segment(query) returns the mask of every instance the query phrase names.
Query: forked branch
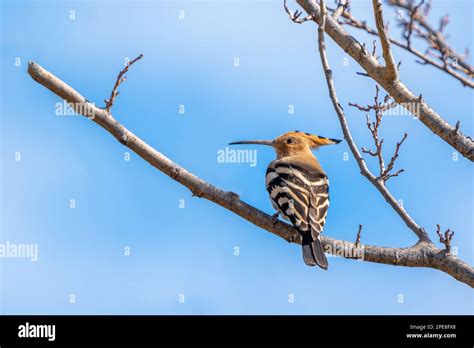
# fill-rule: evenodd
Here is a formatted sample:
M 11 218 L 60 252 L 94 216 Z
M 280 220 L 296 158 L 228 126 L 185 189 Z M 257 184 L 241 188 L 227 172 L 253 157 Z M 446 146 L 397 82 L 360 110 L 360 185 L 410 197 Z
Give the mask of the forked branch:
M 324 35 L 326 20 L 326 9 L 324 4 L 324 0 L 320 0 L 320 6 L 321 10 L 318 31 L 318 45 L 321 61 L 325 75 L 330 98 L 337 115 L 339 119 L 344 136 L 359 167 L 362 175 L 366 177 L 379 191 L 407 225 L 419 238 L 417 245 L 420 250 L 428 250 L 433 247 L 433 243 L 423 228 L 419 227 L 416 223 L 403 208 L 398 203 L 385 186 L 384 181 L 374 176 L 367 167 L 364 159 L 359 152 L 356 144 L 350 132 L 344 111 L 338 99 L 334 83 L 332 71 L 330 67 L 327 55 Z M 395 154 L 392 158 L 388 167 L 389 171 L 393 168 L 393 164 L 398 156 L 398 151 L 401 144 L 406 137 L 406 134 L 403 139 L 397 146 Z M 373 109 L 377 109 L 380 105 L 378 98 L 378 88 Z M 360 237 L 361 227 L 360 225 L 356 244 L 360 244 Z M 374 128 L 378 129 L 380 123 L 380 119 L 376 127 L 374 124 Z M 446 235 L 445 241 L 449 239 L 449 235 Z M 373 134 L 377 135 L 377 129 Z M 381 153 L 381 147 L 377 150 Z M 387 98 L 383 101 L 387 103 Z
M 363 107 L 356 103 L 349 103 L 349 105 L 357 108 L 363 111 L 369 111 L 373 110 L 375 115 L 375 121 L 371 122 L 369 114 L 366 115 L 366 124 L 372 136 L 376 150 L 375 151 L 361 147 L 362 152 L 378 158 L 380 171 L 377 180 L 381 181 L 383 185 L 389 178 L 397 176 L 405 170 L 401 169 L 394 173 L 392 172 L 395 162 L 398 157 L 400 148 L 403 143 L 406 139 L 408 135 L 405 133 L 402 139 L 396 145 L 395 151 L 387 166 L 386 167 L 383 155 L 383 139 L 380 139 L 379 134 L 379 128 L 381 124 L 384 112 L 396 106 L 397 102 L 390 102 L 390 95 L 386 95 L 383 102 L 379 101 L 379 95 L 380 89 L 376 84 L 376 93 L 374 99 L 374 104 Z
M 446 253 L 448 253 L 448 255 L 451 251 L 451 241 L 454 235 L 454 231 L 452 231 L 448 228 L 444 233 L 444 234 L 441 233 L 441 229 L 439 224 L 437 224 L 437 234 L 439 238 L 440 243 L 444 244 L 445 246 Z
M 405 19 L 407 15 L 397 15 L 399 24 L 403 29 L 403 36 L 405 41 L 389 37 L 389 41 L 394 45 L 407 51 L 417 57 L 416 62 L 425 65 L 431 65 L 453 77 L 460 81 L 463 85 L 474 89 L 474 81 L 473 68 L 466 62 L 467 52 L 463 55 L 454 52 L 452 48 L 448 46 L 444 40 L 445 47 L 448 47 L 449 54 L 444 55 L 446 59 L 442 59 L 443 54 L 433 54 L 436 46 L 430 38 L 433 35 L 419 34 L 423 29 L 417 25 L 416 18 L 423 18 L 422 23 L 428 23 L 426 18 L 430 2 L 425 2 L 421 0 L 419 4 L 412 6 L 408 4 L 405 6 L 408 14 L 409 20 Z M 349 11 L 344 11 L 337 16 L 339 24 L 349 26 L 363 30 L 372 35 L 378 36 L 378 32 L 367 24 L 367 21 L 358 19 Z M 413 36 L 427 42 L 428 47 L 424 53 L 412 46 Z M 403 4 L 406 2 L 390 1 L 387 3 L 395 7 L 399 3 Z M 442 29 L 446 26 L 446 15 L 440 21 Z M 337 13 L 338 9 L 332 9 L 333 15 Z
M 449 124 L 438 114 L 430 107 L 426 101 L 420 100 L 419 96 L 410 91 L 400 80 L 394 80 L 387 78 L 387 70 L 378 62 L 376 58 L 369 53 L 364 46 L 348 33 L 344 29 L 331 15 L 326 17 L 324 30 L 328 36 L 359 64 L 365 70 L 367 75 L 373 79 L 388 92 L 397 103 L 412 113 L 427 127 L 434 133 L 443 139 L 465 157 L 474 162 L 474 142 L 471 138 L 466 136 L 460 131 L 456 131 L 455 127 Z M 313 15 L 313 21 L 317 23 L 321 22 L 321 9 L 316 0 L 297 0 L 307 13 Z M 386 65 L 393 65 L 387 51 L 385 54 Z M 393 72 L 388 75 L 393 76 Z
M 386 65 L 384 69 L 383 68 L 385 77 L 388 81 L 394 81 L 398 79 L 398 71 L 390 46 L 390 42 L 385 26 L 383 18 L 382 7 L 381 0 L 372 0 L 373 8 L 378 35 L 380 39 L 382 48 L 383 55 Z
M 427 2 L 420 0 L 417 5 L 415 1 L 399 0 L 389 0 L 388 4 L 399 11 L 398 22 L 404 31 L 404 36 L 407 42 L 407 46 L 411 47 L 411 38 L 413 34 L 418 38 L 426 43 L 427 47 L 425 55 L 430 56 L 437 60 L 444 66 L 463 74 L 471 83 L 469 86 L 473 87 L 472 83 L 474 75 L 474 68 L 468 63 L 466 59 L 468 55 L 467 52 L 462 55 L 456 52 L 452 47 L 448 45 L 444 32 L 451 19 L 447 14 L 440 18 L 438 28 L 434 28 L 429 22 L 427 18 L 431 8 L 431 2 Z

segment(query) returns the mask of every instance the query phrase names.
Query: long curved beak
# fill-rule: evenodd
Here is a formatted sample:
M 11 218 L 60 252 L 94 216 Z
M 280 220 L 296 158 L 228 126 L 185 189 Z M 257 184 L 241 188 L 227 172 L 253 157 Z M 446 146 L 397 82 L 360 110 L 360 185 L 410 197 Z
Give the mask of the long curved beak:
M 249 141 L 238 141 L 229 143 L 229 145 L 246 144 L 254 144 L 261 145 L 274 146 L 274 142 L 269 140 L 253 140 Z

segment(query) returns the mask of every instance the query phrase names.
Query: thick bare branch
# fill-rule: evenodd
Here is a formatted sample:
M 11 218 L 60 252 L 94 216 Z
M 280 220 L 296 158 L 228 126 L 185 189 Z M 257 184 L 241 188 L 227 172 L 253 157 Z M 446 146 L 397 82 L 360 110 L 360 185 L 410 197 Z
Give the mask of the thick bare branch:
M 195 196 L 204 198 L 217 204 L 240 216 L 253 224 L 286 240 L 294 240 L 299 243 L 299 233 L 291 226 L 281 221 L 276 221 L 274 217 L 265 213 L 242 201 L 237 194 L 222 190 L 206 182 L 175 163 L 139 138 L 118 122 L 110 113 L 91 104 L 78 92 L 61 80 L 34 62 L 30 62 L 28 66 L 28 72 L 33 79 L 72 105 L 75 111 L 89 118 L 109 132 L 122 144 L 129 148 L 157 169 L 165 174 L 175 181 L 187 187 Z M 354 249 L 362 251 L 361 257 L 364 261 L 401 266 L 434 268 L 443 271 L 458 280 L 474 288 L 474 268 L 454 256 L 434 247 L 433 243 L 425 242 L 420 242 L 410 248 L 392 248 L 364 245 L 359 248 L 352 243 L 323 236 L 322 241 L 327 252 L 339 256 L 347 258 L 354 258 Z
M 408 89 L 400 80 L 390 81 L 386 79 L 384 67 L 380 65 L 374 57 L 366 51 L 364 47 L 353 37 L 346 32 L 338 22 L 334 20 L 331 16 L 327 16 L 326 20 L 325 31 L 338 45 L 364 68 L 368 75 L 382 86 L 393 98 L 398 103 L 416 116 L 425 125 L 432 131 L 448 143 L 466 158 L 474 162 L 474 141 L 462 134 L 460 131 L 456 132 L 455 127 L 449 124 L 426 103 Z M 321 12 L 316 0 L 296 0 L 305 10 L 309 14 L 313 14 L 315 22 L 319 23 Z

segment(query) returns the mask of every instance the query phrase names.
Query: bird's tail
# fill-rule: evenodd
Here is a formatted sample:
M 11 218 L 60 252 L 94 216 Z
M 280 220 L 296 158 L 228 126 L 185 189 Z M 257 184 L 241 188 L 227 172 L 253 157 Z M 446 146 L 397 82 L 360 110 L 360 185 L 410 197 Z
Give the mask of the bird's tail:
M 313 266 L 317 265 L 326 271 L 328 268 L 328 262 L 324 252 L 322 243 L 319 236 L 314 240 L 311 235 L 304 234 L 302 242 L 303 253 L 303 257 L 305 262 L 308 266 Z

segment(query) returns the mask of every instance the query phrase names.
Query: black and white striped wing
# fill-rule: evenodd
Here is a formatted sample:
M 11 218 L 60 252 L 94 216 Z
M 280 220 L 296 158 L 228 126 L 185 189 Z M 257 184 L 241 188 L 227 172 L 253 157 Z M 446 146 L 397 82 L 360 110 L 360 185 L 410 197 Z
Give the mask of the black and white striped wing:
M 273 161 L 267 169 L 266 180 L 266 185 L 273 207 L 281 213 L 282 217 L 288 220 L 302 232 L 311 232 L 312 238 L 316 239 L 318 235 L 322 232 L 326 217 L 329 204 L 328 186 L 329 184 L 327 177 L 324 173 L 312 172 L 310 170 L 286 163 L 273 163 Z

